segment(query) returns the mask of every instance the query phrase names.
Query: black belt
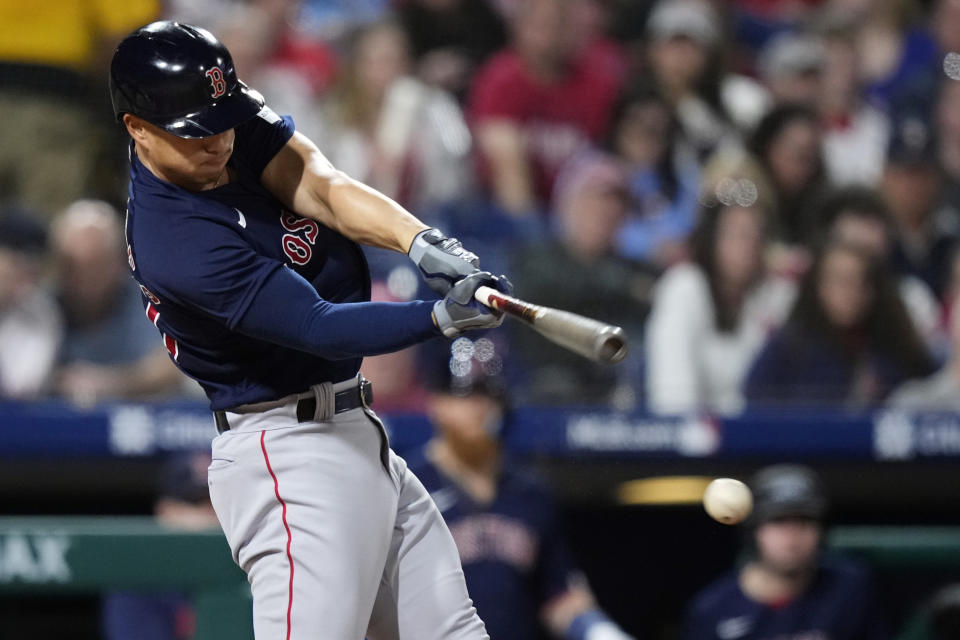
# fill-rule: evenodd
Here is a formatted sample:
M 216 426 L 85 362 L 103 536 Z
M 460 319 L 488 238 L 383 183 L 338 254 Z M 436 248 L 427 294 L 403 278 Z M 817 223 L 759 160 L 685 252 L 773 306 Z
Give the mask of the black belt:
M 363 378 L 357 385 L 334 394 L 334 415 L 364 406 L 369 407 L 373 402 L 372 382 Z M 316 415 L 317 401 L 314 394 L 298 400 L 296 411 L 297 420 L 301 423 L 313 421 Z M 215 411 L 214 415 L 217 432 L 222 433 L 229 430 L 230 426 L 225 411 Z

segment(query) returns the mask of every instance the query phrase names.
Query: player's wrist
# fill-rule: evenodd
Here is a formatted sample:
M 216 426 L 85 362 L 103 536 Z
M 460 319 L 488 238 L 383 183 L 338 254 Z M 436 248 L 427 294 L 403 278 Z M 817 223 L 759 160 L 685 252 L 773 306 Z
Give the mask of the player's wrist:
M 464 278 L 479 271 L 479 258 L 473 253 L 465 249 L 456 238 L 448 238 L 440 230 L 430 227 L 415 235 L 407 255 L 417 267 L 428 286 L 441 295 L 445 295 L 453 286 Z

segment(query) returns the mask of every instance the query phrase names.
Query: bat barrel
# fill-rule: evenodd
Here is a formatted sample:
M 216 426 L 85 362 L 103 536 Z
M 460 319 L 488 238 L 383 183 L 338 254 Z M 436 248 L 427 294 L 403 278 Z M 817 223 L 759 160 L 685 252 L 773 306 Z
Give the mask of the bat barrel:
M 488 287 L 479 287 L 475 295 L 479 302 L 521 319 L 546 338 L 563 347 L 594 361 L 605 363 L 618 363 L 626 357 L 628 349 L 627 336 L 621 328 L 607 324 L 570 312 L 532 304 L 506 295 Z
M 619 327 L 611 326 L 607 325 L 599 331 L 598 330 L 595 351 L 596 356 L 594 359 L 604 362 L 613 363 L 617 363 L 621 361 L 626 357 L 628 350 L 626 335 L 624 331 Z
M 540 333 L 557 344 L 594 361 L 605 363 L 618 363 L 626 357 L 628 349 L 626 334 L 623 329 L 566 311 L 543 307 L 533 326 Z

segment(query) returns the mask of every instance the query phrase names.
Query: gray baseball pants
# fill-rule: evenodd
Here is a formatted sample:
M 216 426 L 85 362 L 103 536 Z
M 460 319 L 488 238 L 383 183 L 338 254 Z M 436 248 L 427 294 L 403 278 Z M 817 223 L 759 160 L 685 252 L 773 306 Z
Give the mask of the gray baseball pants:
M 333 394 L 358 383 L 356 379 L 312 388 L 318 401 L 315 422 L 297 422 L 295 395 L 281 405 L 254 413 L 227 413 L 230 429 L 214 438 L 209 476 L 210 496 L 236 562 L 247 574 L 253 594 L 254 627 L 256 640 L 404 640 L 489 640 L 486 631 L 468 596 L 456 546 L 432 499 L 401 458 L 385 447 L 385 434 L 377 416 L 364 407 L 333 415 Z

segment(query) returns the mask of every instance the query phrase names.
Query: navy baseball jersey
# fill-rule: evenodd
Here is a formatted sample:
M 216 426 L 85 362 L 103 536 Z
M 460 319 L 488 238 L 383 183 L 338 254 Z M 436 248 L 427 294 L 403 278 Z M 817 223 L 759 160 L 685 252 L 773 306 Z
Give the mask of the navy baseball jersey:
M 739 572 L 733 572 L 710 585 L 697 596 L 689 609 L 685 623 L 684 640 L 884 640 L 888 637 L 868 574 L 858 564 L 839 558 L 824 559 L 812 584 L 802 596 L 776 606 L 762 604 L 748 598 L 739 587 Z
M 290 212 L 259 182 L 263 169 L 295 133 L 292 120 L 266 109 L 236 128 L 229 183 L 207 191 L 192 192 L 155 177 L 140 161 L 130 143 L 131 179 L 126 225 L 129 265 L 143 293 L 146 316 L 156 325 L 176 366 L 202 384 L 215 410 L 274 399 L 303 391 L 318 382 L 346 380 L 358 372 L 362 356 L 396 350 L 438 334 L 430 317 L 431 302 L 369 303 L 370 287 L 367 265 L 358 244 L 325 226 Z
M 549 492 L 536 478 L 505 465 L 497 484 L 496 496 L 490 505 L 478 504 L 453 481 L 434 466 L 420 451 L 408 458 L 408 465 L 432 496 L 455 540 L 460 556 L 469 594 L 491 638 L 498 640 L 527 640 L 538 637 L 541 608 L 553 598 L 567 591 L 572 581 L 581 580 L 563 541 Z

